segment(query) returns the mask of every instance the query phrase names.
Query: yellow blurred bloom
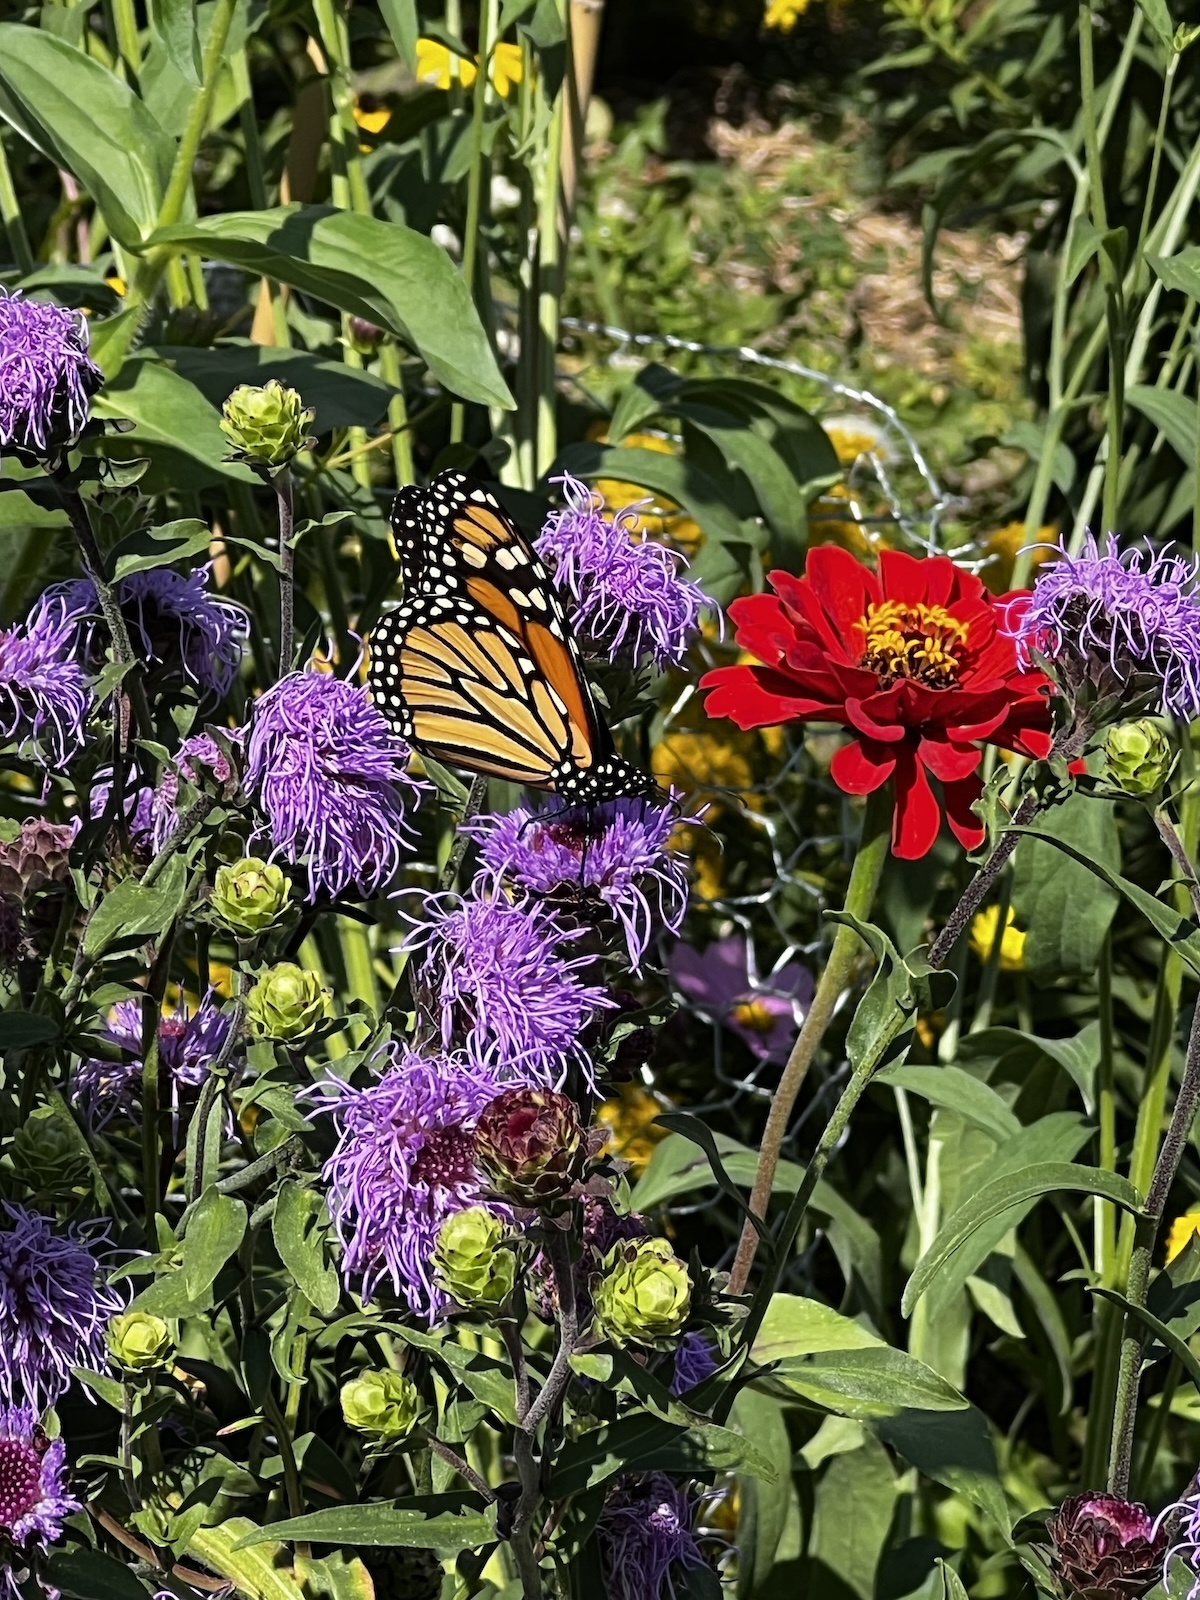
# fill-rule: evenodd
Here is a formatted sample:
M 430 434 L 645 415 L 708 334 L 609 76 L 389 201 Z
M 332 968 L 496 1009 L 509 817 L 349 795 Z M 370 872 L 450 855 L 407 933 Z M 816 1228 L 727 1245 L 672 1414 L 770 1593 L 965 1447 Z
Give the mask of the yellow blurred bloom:
M 873 455 L 885 461 L 891 453 L 884 430 L 863 419 L 827 419 L 821 424 L 842 465 L 851 466 L 863 455 Z
M 809 545 L 834 544 L 859 557 L 870 555 L 883 541 L 877 537 L 871 537 L 864 522 L 858 521 L 858 509 L 846 484 L 840 483 L 834 485 L 815 501 L 809 509 Z
M 1015 562 L 1020 551 L 1028 545 L 1037 545 L 1031 551 L 1031 571 L 1054 553 L 1052 547 L 1058 543 L 1059 530 L 1056 524 L 1040 527 L 1035 540 L 1027 539 L 1024 522 L 1011 522 L 990 535 L 984 543 L 984 550 L 987 555 L 995 558 L 982 569 L 980 576 L 991 593 L 1002 594 L 1010 590 Z
M 986 962 L 990 957 L 999 924 L 999 907 L 992 905 L 978 912 L 972 920 L 970 927 L 970 941 L 972 949 L 981 961 Z M 1000 970 L 1012 972 L 1024 970 L 1023 955 L 1027 934 L 1014 926 L 1014 914 L 1011 907 L 1007 911 L 1004 930 L 1001 938 L 999 962 Z
M 610 1130 L 605 1149 L 627 1163 L 635 1176 L 640 1175 L 649 1163 L 655 1146 L 666 1134 L 667 1130 L 656 1124 L 656 1119 L 666 1107 L 655 1095 L 641 1085 L 632 1083 L 620 1087 L 616 1095 L 603 1102 L 596 1113 L 598 1120 Z
M 416 75 L 419 80 L 431 83 L 441 89 L 448 89 L 455 78 L 465 87 L 471 87 L 477 75 L 477 63 L 452 54 L 448 47 L 433 39 L 420 38 L 417 45 Z M 523 74 L 523 58 L 520 46 L 509 42 L 495 45 L 491 58 L 490 78 L 501 97 L 507 96 L 510 88 L 521 81 Z
M 798 20 L 808 9 L 809 0 L 769 0 L 764 17 L 764 27 L 788 33 L 794 28 Z
M 506 98 L 510 88 L 520 83 L 523 76 L 523 59 L 521 47 L 515 43 L 501 43 L 496 45 L 492 54 L 491 77 L 498 94 Z
M 696 522 L 666 497 L 650 494 L 644 487 L 619 480 L 599 479 L 594 485 L 609 511 L 617 511 L 642 502 L 650 502 L 631 525 L 634 532 L 674 545 L 692 559 L 703 540 L 703 533 Z M 620 439 L 620 448 L 642 449 L 664 454 L 678 454 L 678 448 L 674 441 L 652 433 L 631 433 Z M 600 443 L 608 442 L 607 429 L 600 425 L 589 430 L 588 437 Z
M 1200 1234 L 1200 1211 L 1190 1211 L 1173 1220 L 1168 1236 L 1166 1248 L 1166 1263 L 1169 1264 L 1183 1252 L 1190 1238 Z
M 386 106 L 373 104 L 368 107 L 363 105 L 356 96 L 353 106 L 354 119 L 358 127 L 369 134 L 377 134 L 385 128 L 391 117 L 391 109 Z
M 107 275 L 104 281 L 108 287 L 110 287 L 117 296 L 124 297 L 127 292 L 127 286 L 124 278 L 115 272 Z

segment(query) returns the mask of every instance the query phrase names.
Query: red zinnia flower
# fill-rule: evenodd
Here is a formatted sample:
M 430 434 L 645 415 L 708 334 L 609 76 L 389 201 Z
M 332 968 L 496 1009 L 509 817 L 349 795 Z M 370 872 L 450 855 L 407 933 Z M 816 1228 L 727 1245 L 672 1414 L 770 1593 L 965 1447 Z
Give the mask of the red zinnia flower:
M 744 729 L 799 720 L 839 723 L 854 735 L 834 756 L 830 774 L 843 791 L 864 795 L 894 780 L 893 854 L 906 859 L 922 858 L 935 844 L 942 810 L 928 779 L 939 780 L 947 821 L 962 845 L 972 849 L 981 845 L 986 831 L 970 808 L 981 792 L 982 744 L 992 744 L 1035 758 L 1045 757 L 1051 746 L 1048 681 L 1041 672 L 1021 669 L 1013 640 L 999 631 L 1008 597 L 995 600 L 980 581 L 943 556 L 919 560 L 896 551 L 880 553 L 878 577 L 837 546 L 811 549 L 803 578 L 777 571 L 768 576 L 775 593 L 739 598 L 730 608 L 738 643 L 761 662 L 722 667 L 702 679 L 709 716 L 728 716 Z

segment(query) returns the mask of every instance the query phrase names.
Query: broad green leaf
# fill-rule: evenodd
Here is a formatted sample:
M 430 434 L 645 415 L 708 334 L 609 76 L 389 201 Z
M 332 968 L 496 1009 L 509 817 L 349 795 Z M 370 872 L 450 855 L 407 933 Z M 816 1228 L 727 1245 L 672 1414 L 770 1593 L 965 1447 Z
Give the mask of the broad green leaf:
M 99 903 L 88 921 L 83 938 L 83 952 L 91 961 L 96 959 L 117 943 L 125 943 L 134 938 L 148 938 L 161 933 L 179 912 L 186 894 L 188 875 L 185 859 L 177 855 L 170 859 L 155 883 L 148 887 L 134 879 L 127 879 L 116 885 Z
M 417 12 L 416 0 L 379 0 L 379 7 L 390 37 L 399 58 L 412 70 L 416 68 L 417 52 L 417 42 L 420 35 L 420 24 Z
M 764 1586 L 771 1573 L 786 1523 L 791 1491 L 791 1444 L 780 1401 L 748 1388 L 739 1392 L 732 1410 L 732 1421 L 745 1436 L 752 1438 L 775 1467 L 777 1476 L 772 1483 L 747 1474 L 739 1477 L 738 1561 L 737 1600 L 751 1600 Z
M 1150 1287 L 1147 1303 L 1150 1311 L 1161 1320 L 1179 1337 L 1189 1340 L 1200 1328 L 1200 1236 L 1192 1234 L 1182 1249 L 1167 1263 Z
M 323 1197 L 315 1190 L 289 1179 L 280 1187 L 272 1220 L 273 1238 L 280 1257 L 302 1292 L 321 1315 L 332 1315 L 341 1297 L 337 1270 L 325 1260 L 324 1243 L 328 1227 L 328 1214 Z
M 742 473 L 749 483 L 771 532 L 772 556 L 778 564 L 794 571 L 802 562 L 807 543 L 806 499 L 782 458 L 769 441 L 753 428 L 750 421 L 703 404 L 681 404 L 678 409 L 683 420 L 704 434 L 719 451 L 729 469 Z
M 1095 1077 L 1100 1057 L 1100 1030 L 1098 1021 L 1091 1021 L 1072 1038 L 1049 1040 L 1012 1028 L 989 1028 L 963 1038 L 958 1044 L 958 1060 L 985 1065 L 1004 1063 L 1005 1076 L 1012 1077 L 1014 1072 L 1022 1079 L 1036 1066 L 1039 1057 L 1047 1057 L 1067 1073 L 1078 1088 L 1086 1111 L 1091 1114 L 1095 1101 Z
M 854 1320 L 815 1300 L 790 1294 L 777 1293 L 772 1298 L 751 1349 L 751 1358 L 760 1365 L 821 1352 L 884 1347 L 884 1341 Z
M 0 115 L 58 166 L 70 172 L 95 201 L 115 238 L 126 247 L 136 248 L 153 230 L 174 156 L 174 145 L 130 87 L 91 56 L 46 31 L 15 23 L 0 24 Z
M 1175 26 L 1165 0 L 1137 0 L 1138 5 L 1157 36 L 1168 52 L 1172 51 L 1174 47 Z
M 140 1292 L 131 1303 L 130 1309 L 142 1311 L 166 1318 L 184 1318 L 208 1309 L 213 1301 L 210 1289 L 193 1296 L 188 1287 L 182 1269 L 178 1268 L 164 1273 Z
M 243 464 L 222 460 L 230 445 L 219 429 L 219 413 L 191 383 L 149 352 L 135 354 L 124 362 L 119 373 L 92 402 L 92 410 L 96 416 L 133 421 L 135 427 L 117 438 L 105 440 L 105 454 L 122 459 L 132 456 L 150 456 L 166 485 L 203 486 L 224 477 L 257 484 L 260 480 Z
M 233 1549 L 237 1552 L 281 1540 L 364 1547 L 429 1548 L 446 1557 L 496 1540 L 494 1510 L 480 1511 L 464 1507 L 465 1496 L 447 1495 L 360 1505 L 328 1507 L 305 1516 L 276 1522 L 265 1528 L 250 1528 L 242 1533 Z
M 428 238 L 398 223 L 321 206 L 294 205 L 261 212 L 227 212 L 159 231 L 152 242 L 195 252 L 291 285 L 334 306 L 383 326 L 412 345 L 447 390 L 463 399 L 508 410 L 514 405 L 462 275 L 446 253 Z
M 1012 905 L 1017 921 L 1028 930 L 1024 947 L 1024 968 L 1037 983 L 1049 983 L 1064 977 L 1092 976 L 1096 971 L 1100 950 L 1119 902 L 1117 894 L 1084 866 L 1064 859 L 1050 839 L 1068 844 L 1094 864 L 1119 873 L 1120 847 L 1112 805 L 1077 792 L 1043 818 L 1038 838 L 1023 837 L 1017 851 L 1012 886 Z
M 1021 1132 L 1021 1124 L 1002 1098 L 983 1081 L 954 1066 L 903 1066 L 884 1067 L 875 1081 L 901 1088 L 927 1099 L 931 1104 L 952 1109 L 1000 1143 Z
M 198 89 L 201 81 L 201 62 L 195 0 L 148 0 L 148 11 L 151 30 L 175 68 L 189 85 Z
M 127 1565 L 100 1551 L 88 1549 L 59 1550 L 52 1554 L 47 1565 L 46 1574 L 55 1587 L 76 1600 L 146 1600 L 149 1592 Z
M 514 1382 L 508 1368 L 493 1358 L 477 1351 L 469 1350 L 447 1338 L 399 1324 L 389 1323 L 386 1331 L 428 1354 L 432 1359 L 442 1362 L 464 1387 L 505 1422 L 515 1426 L 517 1418 Z
M 213 1185 L 202 1194 L 190 1216 L 183 1244 L 183 1270 L 185 1287 L 194 1299 L 210 1288 L 224 1264 L 237 1249 L 245 1233 L 248 1219 L 245 1204 L 233 1196 L 224 1195 Z
M 874 1432 L 924 1475 L 972 1502 L 992 1518 L 1007 1537 L 1010 1520 L 987 1419 L 973 1406 L 957 1411 L 906 1410 L 897 1416 L 875 1419 L 870 1424 Z
M 829 1350 L 807 1357 L 779 1361 L 760 1382 L 771 1392 L 785 1391 L 831 1412 L 858 1420 L 891 1415 L 905 1409 L 948 1411 L 960 1410 L 968 1404 L 959 1391 L 924 1362 L 882 1343 L 868 1348 Z
M 52 1017 L 17 1009 L 0 1012 L 0 1051 L 21 1050 L 52 1041 L 58 1037 L 59 1027 Z
M 304 1589 L 289 1569 L 289 1552 L 278 1542 L 278 1533 L 285 1525 L 281 1523 L 263 1530 L 245 1517 L 233 1517 L 215 1526 L 197 1528 L 191 1536 L 185 1553 L 231 1582 L 243 1600 L 307 1600 Z M 242 1548 L 253 1543 L 254 1548 Z
M 1191 245 L 1170 256 L 1164 256 L 1147 252 L 1146 259 L 1157 276 L 1166 288 L 1180 291 L 1193 299 L 1200 300 L 1200 246 Z
M 656 1145 L 650 1164 L 632 1192 L 631 1205 L 635 1211 L 643 1212 L 665 1205 L 680 1195 L 715 1185 L 715 1180 L 708 1159 L 695 1143 L 679 1134 L 670 1134 Z M 714 1130 L 713 1140 L 729 1178 L 743 1187 L 752 1186 L 758 1155 L 730 1137 Z M 803 1169 L 794 1163 L 783 1161 L 779 1165 L 774 1186 L 775 1192 L 794 1193 L 803 1175 Z
M 566 1443 L 559 1452 L 549 1490 L 552 1499 L 596 1487 L 623 1471 L 662 1471 L 684 1475 L 710 1471 L 742 1471 L 773 1481 L 776 1469 L 767 1456 L 735 1430 L 707 1423 L 686 1429 L 648 1413 L 626 1416 Z
M 1194 400 L 1176 390 L 1146 385 L 1132 385 L 1124 392 L 1128 403 L 1150 420 L 1163 435 L 1186 465 L 1191 466 L 1195 460 L 1200 413 Z
M 128 536 L 117 545 L 109 557 L 113 579 L 118 581 L 135 573 L 152 569 L 190 558 L 208 550 L 212 537 L 211 531 L 205 523 L 193 518 L 176 521 L 154 528 L 140 530 Z
M 883 1447 L 869 1436 L 858 1450 L 833 1457 L 824 1468 L 813 1492 L 812 1526 L 808 1550 L 808 1569 L 813 1576 L 802 1592 L 856 1597 L 860 1600 L 874 1600 L 879 1564 L 888 1542 L 898 1488 L 894 1469 Z
M 210 405 L 218 412 L 233 389 L 242 384 L 263 385 L 273 378 L 297 390 L 306 405 L 316 409 L 313 432 L 320 437 L 336 429 L 355 427 L 371 428 L 382 420 L 394 391 L 391 386 L 372 374 L 336 360 L 297 349 L 258 345 L 249 340 L 226 341 L 210 349 L 181 346 L 156 347 L 155 354 L 199 390 Z
M 1052 1193 L 1075 1192 L 1098 1196 L 1136 1214 L 1141 1208 L 1141 1197 L 1129 1181 L 1106 1170 L 1065 1162 L 1040 1162 L 986 1183 L 947 1220 L 909 1279 L 902 1302 L 903 1315 L 910 1316 L 917 1301 L 955 1254 L 988 1222 L 1020 1205 Z

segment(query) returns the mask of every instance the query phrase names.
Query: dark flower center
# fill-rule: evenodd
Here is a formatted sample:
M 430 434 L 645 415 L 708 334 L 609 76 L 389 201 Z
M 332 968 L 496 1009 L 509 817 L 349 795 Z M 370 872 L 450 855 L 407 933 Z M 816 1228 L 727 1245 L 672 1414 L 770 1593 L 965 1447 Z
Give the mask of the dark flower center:
M 951 688 L 958 680 L 961 653 L 967 639 L 967 625 L 950 614 L 944 607 L 890 600 L 869 605 L 865 617 L 854 626 L 864 635 L 860 665 L 879 675 L 885 688 L 902 679 L 916 680 L 934 688 Z
M 11 1535 L 17 1523 L 34 1509 L 41 1497 L 41 1458 L 34 1446 L 19 1439 L 0 1439 L 0 1531 Z
M 455 1188 L 471 1183 L 476 1175 L 473 1156 L 474 1144 L 473 1136 L 460 1127 L 446 1127 L 425 1133 L 423 1145 L 415 1160 L 412 1175 L 414 1181 L 427 1183 L 430 1187 Z

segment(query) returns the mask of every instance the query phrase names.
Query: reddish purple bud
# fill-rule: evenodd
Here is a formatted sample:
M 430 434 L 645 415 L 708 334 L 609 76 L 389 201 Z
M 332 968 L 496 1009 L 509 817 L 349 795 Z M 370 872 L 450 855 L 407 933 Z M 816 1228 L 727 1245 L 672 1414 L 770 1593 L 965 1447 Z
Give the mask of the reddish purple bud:
M 1167 1543 L 1165 1531 L 1155 1533 L 1154 1521 L 1144 1505 L 1101 1494 L 1075 1496 L 1064 1501 L 1046 1526 L 1052 1543 L 1048 1562 L 1063 1595 L 1084 1600 L 1138 1600 L 1160 1580 Z
M 564 1198 L 574 1186 L 586 1151 L 585 1134 L 575 1105 L 567 1096 L 547 1089 L 521 1088 L 507 1091 L 493 1099 L 481 1114 L 475 1129 L 475 1155 L 477 1164 L 501 1196 L 522 1207 L 539 1207 Z

